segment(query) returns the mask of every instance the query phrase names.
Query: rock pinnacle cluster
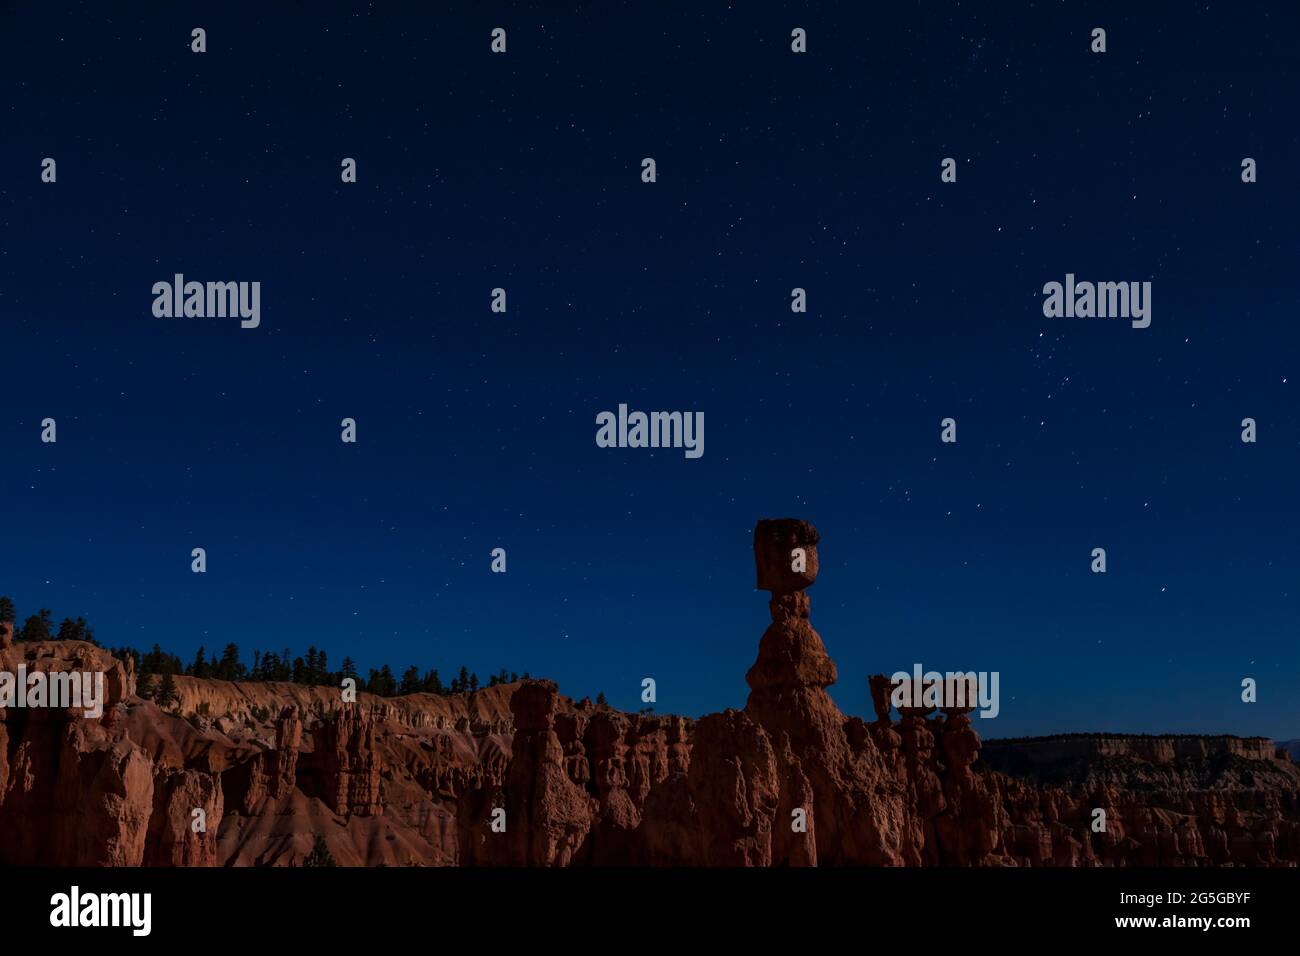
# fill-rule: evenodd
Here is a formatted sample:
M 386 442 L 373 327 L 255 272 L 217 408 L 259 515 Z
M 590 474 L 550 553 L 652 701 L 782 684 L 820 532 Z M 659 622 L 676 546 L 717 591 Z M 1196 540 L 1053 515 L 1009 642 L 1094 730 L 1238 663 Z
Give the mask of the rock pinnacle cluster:
M 103 671 L 107 698 L 100 718 L 54 709 L 0 709 L 0 864 L 98 866 L 301 865 L 321 839 L 339 864 L 414 866 L 1295 866 L 1300 860 L 1300 769 L 1266 738 L 1077 735 L 982 743 L 966 708 L 904 707 L 893 720 L 888 678 L 863 675 L 862 695 L 875 712 L 871 721 L 842 713 L 826 692 L 839 674 L 811 620 L 809 590 L 819 574 L 818 532 L 807 520 L 759 520 L 753 538 L 758 588 L 769 593 L 770 620 L 746 679 L 751 690 L 745 707 L 699 717 L 634 714 L 565 698 L 553 682 L 527 680 L 448 697 L 424 694 L 343 702 L 337 688 L 177 677 L 177 704 L 166 709 L 138 696 L 133 666 L 84 641 L 13 642 L 11 626 L 0 626 L 0 671 Z M 1100 808 L 1107 826 L 1093 827 Z

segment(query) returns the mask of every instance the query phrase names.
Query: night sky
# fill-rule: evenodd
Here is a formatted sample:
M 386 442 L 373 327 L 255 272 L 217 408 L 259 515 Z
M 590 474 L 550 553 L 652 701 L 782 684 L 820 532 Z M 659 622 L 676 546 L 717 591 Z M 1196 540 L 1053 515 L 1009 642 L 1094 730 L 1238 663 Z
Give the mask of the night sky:
M 866 676 L 913 667 L 1001 672 L 1001 716 L 976 722 L 985 737 L 1077 731 L 1191 732 L 1300 737 L 1298 308 L 1300 12 L 1266 3 L 1135 5 L 642 3 L 480 4 L 283 5 L 0 5 L 0 588 L 27 614 L 85 615 L 104 644 L 193 651 L 317 646 L 369 666 L 526 671 L 636 711 L 643 676 L 658 681 L 657 711 L 697 714 L 745 704 L 745 674 L 769 619 L 765 593 L 755 591 L 751 532 L 758 517 L 806 517 L 823 535 L 811 618 L 840 669 L 833 696 L 848 713 L 870 714 Z M 179 272 L 196 281 L 261 281 L 261 327 L 244 330 L 234 318 L 154 318 L 152 285 Z M 597 448 L 595 416 L 624 402 L 633 409 L 705 412 L 705 451 Z M 1079 280 L 1152 282 L 1152 321 L 1043 317 L 1043 284 Z M 958 443 L 940 443 L 940 419 L 957 419 Z M 940 160 L 958 159 L 958 182 L 940 183 Z M 191 574 L 191 548 L 207 549 L 208 573 Z M 1259 681 L 1259 703 L 1241 703 L 1242 678 Z M 807 29 L 808 54 L 790 52 L 792 28 Z M 492 288 L 507 289 L 508 313 L 489 311 Z M 1092 548 L 1106 548 L 1108 573 L 1090 573 Z M 342 158 L 357 159 L 358 183 L 340 182 Z M 357 419 L 358 443 L 340 442 L 342 418 Z M 1107 29 L 1107 53 L 1089 52 L 1093 27 Z M 494 547 L 508 550 L 508 573 L 490 573 Z M 191 53 L 191 28 L 206 28 L 208 52 Z M 1241 182 L 1242 158 L 1258 160 L 1258 183 Z M 1242 418 L 1258 420 L 1258 443 L 1241 442 Z M 791 313 L 793 287 L 807 289 L 808 313 Z M 43 418 L 57 419 L 58 443 L 41 443 Z M 496 26 L 507 29 L 507 54 L 488 48 Z M 40 182 L 45 156 L 57 159 L 57 183 Z M 641 182 L 642 158 L 656 159 L 658 182 Z

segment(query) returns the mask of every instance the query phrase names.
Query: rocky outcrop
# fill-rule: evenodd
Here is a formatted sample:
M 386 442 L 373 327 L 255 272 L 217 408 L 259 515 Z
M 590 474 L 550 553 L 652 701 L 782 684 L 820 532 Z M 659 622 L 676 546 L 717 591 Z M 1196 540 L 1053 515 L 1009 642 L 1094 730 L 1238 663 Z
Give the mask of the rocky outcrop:
M 378 816 L 384 812 L 380 793 L 383 752 L 379 745 L 384 711 L 344 708 L 332 713 L 313 728 L 313 750 L 303 758 L 303 773 L 313 783 L 304 786 L 305 792 L 318 797 L 339 816 Z M 301 728 L 296 713 L 281 718 L 282 735 L 296 742 L 301 735 Z
M 148 828 L 144 866 L 217 866 L 219 861 L 217 839 L 223 813 L 223 797 L 219 776 L 194 770 L 181 770 L 161 773 L 154 786 L 154 804 Z
M 760 640 L 757 659 L 745 677 L 752 690 L 744 712 L 764 733 L 775 756 L 779 786 L 772 862 L 779 865 L 862 863 L 870 865 L 898 865 L 903 862 L 901 838 L 907 803 L 906 792 L 869 735 L 857 734 L 824 690 L 837 680 L 837 670 L 810 621 L 810 599 L 805 589 L 814 583 L 819 569 L 817 532 L 809 523 L 793 519 L 760 521 L 755 529 L 754 548 L 758 587 L 772 592 L 769 607 L 772 622 Z
M 8 674 L 81 672 L 103 675 L 102 716 L 87 719 L 82 709 L 45 706 L 0 708 L 0 834 L 0 862 L 24 865 L 140 866 L 144 859 L 147 830 L 153 807 L 153 760 L 121 732 L 117 719 L 120 703 L 134 692 L 134 674 L 129 662 L 123 664 L 101 649 L 84 642 L 41 642 L 12 645 L 0 651 L 0 671 Z
M 826 692 L 839 675 L 811 621 L 810 588 L 820 572 L 817 530 L 802 520 L 760 521 L 753 540 L 758 586 L 769 593 L 770 624 L 758 642 L 746 707 L 699 718 L 623 713 L 566 698 L 547 680 L 498 685 L 469 695 L 343 698 L 338 688 L 177 678 L 178 701 L 163 708 L 137 696 L 132 664 L 86 642 L 9 643 L 0 630 L 0 672 L 92 670 L 104 674 L 103 714 L 45 707 L 0 709 L 0 865 L 300 866 L 320 838 L 341 865 L 619 866 L 1294 866 L 1300 863 L 1300 770 L 1284 749 L 1262 738 L 1098 734 L 981 742 L 966 707 L 903 707 L 894 720 L 887 677 L 868 678 L 873 719 L 842 714 Z
M 491 799 L 477 802 L 476 811 L 460 824 L 468 831 L 465 842 L 474 849 L 477 862 L 505 865 L 563 866 L 582 861 L 597 802 L 574 778 L 576 756 L 567 753 L 556 728 L 558 696 L 555 685 L 547 681 L 526 681 L 510 698 L 515 727 L 511 761 L 502 785 L 491 787 Z M 571 714 L 558 715 L 571 740 L 578 737 L 581 728 Z M 590 776 L 584 765 L 580 777 Z
M 1300 769 L 1262 738 L 1114 735 L 1091 734 L 988 742 L 981 752 L 982 776 L 1000 795 L 1008 811 L 1006 822 L 1016 829 L 1017 839 L 1010 851 L 1012 858 L 1026 864 L 1141 866 L 1297 865 L 1300 855 Z

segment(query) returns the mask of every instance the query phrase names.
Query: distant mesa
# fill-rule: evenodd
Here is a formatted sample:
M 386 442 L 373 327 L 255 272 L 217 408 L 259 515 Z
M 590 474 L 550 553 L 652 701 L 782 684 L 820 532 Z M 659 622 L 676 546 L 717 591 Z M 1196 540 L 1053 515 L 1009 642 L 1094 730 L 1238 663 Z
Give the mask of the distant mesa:
M 1280 751 L 1285 753 L 1294 761 L 1300 762 L 1300 739 L 1294 739 L 1290 740 L 1275 741 L 1275 747 Z

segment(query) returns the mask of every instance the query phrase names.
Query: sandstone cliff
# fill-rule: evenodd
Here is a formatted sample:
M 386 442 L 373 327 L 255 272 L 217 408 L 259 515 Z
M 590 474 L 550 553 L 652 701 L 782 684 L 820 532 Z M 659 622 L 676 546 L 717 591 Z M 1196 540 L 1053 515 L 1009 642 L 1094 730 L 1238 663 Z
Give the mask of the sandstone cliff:
M 746 707 L 700 718 L 627 714 L 565 698 L 550 681 L 526 681 L 449 697 L 420 694 L 390 699 L 363 694 L 347 705 L 335 688 L 177 678 L 178 703 L 165 710 L 137 696 L 132 665 L 82 641 L 14 644 L 0 627 L 0 669 L 104 672 L 106 703 L 100 719 L 44 708 L 0 709 L 0 863 L 21 865 L 186 866 L 300 865 L 320 837 L 341 865 L 1145 866 L 1296 865 L 1300 860 L 1300 768 L 1263 738 L 1084 735 L 981 743 L 965 708 L 905 708 L 892 720 L 887 678 L 870 678 L 874 719 L 843 715 L 825 692 L 839 675 L 812 623 L 808 588 L 818 577 L 818 533 L 808 522 L 786 519 L 759 522 L 753 540 L 759 587 L 770 592 L 771 624 L 759 640 Z

